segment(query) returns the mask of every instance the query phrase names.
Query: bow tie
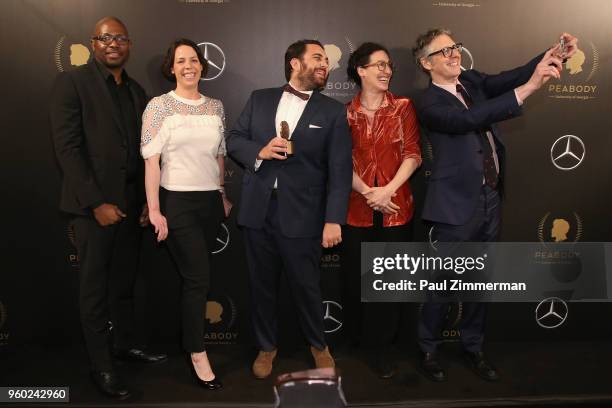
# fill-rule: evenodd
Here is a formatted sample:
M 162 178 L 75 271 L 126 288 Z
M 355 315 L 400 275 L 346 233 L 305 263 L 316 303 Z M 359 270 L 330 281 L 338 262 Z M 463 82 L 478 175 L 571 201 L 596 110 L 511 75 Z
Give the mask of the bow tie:
M 306 93 L 298 91 L 299 90 L 294 89 L 291 85 L 287 84 L 283 87 L 283 92 L 288 92 L 296 96 L 305 101 L 307 101 L 310 97 L 310 95 Z

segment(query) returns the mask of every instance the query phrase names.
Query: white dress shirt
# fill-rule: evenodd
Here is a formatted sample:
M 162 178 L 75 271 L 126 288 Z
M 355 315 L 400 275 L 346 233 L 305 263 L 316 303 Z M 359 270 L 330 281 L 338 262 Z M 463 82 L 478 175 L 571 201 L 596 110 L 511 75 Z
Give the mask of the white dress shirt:
M 280 135 L 281 125 L 280 125 L 282 121 L 286 121 L 289 127 L 289 140 L 291 139 L 293 132 L 297 125 L 309 100 L 304 100 L 289 92 L 285 91 L 282 95 L 278 105 L 275 120 L 275 126 L 277 135 Z M 257 159 L 255 163 L 255 171 L 258 170 L 263 160 Z M 299 91 L 312 96 L 313 90 L 309 91 Z M 278 188 L 278 180 L 275 180 L 274 188 Z M 289 84 L 295 89 L 299 89 L 290 81 Z

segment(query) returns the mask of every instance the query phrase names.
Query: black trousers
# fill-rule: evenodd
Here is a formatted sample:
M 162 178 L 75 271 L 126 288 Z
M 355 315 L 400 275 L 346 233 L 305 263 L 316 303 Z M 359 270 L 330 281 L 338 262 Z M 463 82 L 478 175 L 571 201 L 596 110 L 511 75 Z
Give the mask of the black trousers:
M 321 237 L 307 238 L 290 238 L 283 235 L 280 228 L 277 199 L 273 196 L 270 201 L 264 227 L 260 229 L 244 228 L 245 241 L 250 279 L 251 301 L 251 313 L 256 345 L 261 350 L 270 351 L 276 348 L 277 336 L 277 296 L 280 277 L 283 270 L 286 275 L 287 282 L 298 312 L 299 323 L 307 341 L 316 348 L 322 349 L 326 347 L 323 318 L 324 314 L 320 281 Z
M 211 265 L 210 260 L 211 254 L 224 214 L 222 199 L 219 191 L 193 191 L 185 192 L 169 191 L 162 188 L 160 192 L 160 205 L 162 213 L 166 216 L 169 230 L 167 241 L 168 248 L 182 279 L 181 309 L 182 313 L 182 345 L 186 352 L 200 352 L 205 350 L 204 342 L 206 302 L 210 286 Z
M 93 217 L 75 217 L 70 221 L 74 229 L 80 266 L 79 279 L 79 302 L 81 322 L 86 346 L 93 370 L 113 371 L 109 347 L 111 322 L 113 335 L 114 347 L 120 349 L 128 349 L 134 346 L 137 338 L 134 308 L 134 286 L 139 268 L 140 247 L 142 231 L 138 221 L 143 207 L 136 201 L 136 190 L 129 185 L 126 192 L 128 205 L 125 211 L 128 216 L 117 224 L 105 227 L 100 226 Z
M 479 203 L 472 219 L 464 225 L 459 226 L 439 223 L 432 223 L 432 240 L 443 242 L 493 242 L 498 240 L 500 228 L 501 216 L 500 197 L 498 191 L 483 184 L 479 199 Z M 441 333 L 448 308 L 448 303 L 427 302 L 423 304 L 418 325 L 418 340 L 420 349 L 424 352 L 434 353 L 441 342 Z M 462 308 L 462 317 L 459 328 L 463 347 L 466 351 L 473 352 L 482 351 L 484 339 L 484 330 L 486 314 L 486 303 L 465 302 Z
M 343 305 L 344 327 L 346 338 L 351 345 L 358 345 L 368 348 L 385 348 L 391 346 L 399 330 L 403 303 L 379 302 L 361 303 L 361 290 L 362 286 L 360 268 L 361 242 L 407 242 L 413 240 L 413 230 L 411 221 L 402 226 L 383 227 L 383 216 L 381 212 L 375 211 L 373 221 L 374 225 L 370 227 L 356 227 L 348 225 L 343 227 L 343 235 L 341 265 L 341 270 L 343 286 Z

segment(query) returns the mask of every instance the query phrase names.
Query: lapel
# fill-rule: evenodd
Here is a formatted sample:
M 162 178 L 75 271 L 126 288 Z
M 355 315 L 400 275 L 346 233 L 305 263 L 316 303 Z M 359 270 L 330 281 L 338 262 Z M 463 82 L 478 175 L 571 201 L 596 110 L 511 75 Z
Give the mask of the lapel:
M 322 96 L 318 90 L 315 90 L 312 95 L 308 101 L 304 110 L 302 114 L 292 135 L 292 141 L 296 135 L 297 136 L 308 129 L 311 119 L 321 106 Z
M 283 92 L 284 92 L 282 88 L 283 87 L 272 89 L 271 98 L 267 98 L 268 105 L 265 109 L 266 112 L 270 114 L 266 114 L 262 117 L 270 118 L 266 120 L 265 127 L 266 125 L 265 134 L 276 135 L 276 114 Z
M 100 101 L 107 109 L 111 114 L 117 127 L 119 130 L 122 137 L 125 138 L 126 136 L 126 131 L 123 127 L 120 117 L 121 114 L 118 107 L 114 103 L 111 95 L 107 85 L 103 76 L 96 65 L 95 59 L 89 63 L 90 65 L 90 69 L 95 79 L 95 84 L 98 89 L 98 95 L 100 95 Z
M 142 113 L 146 107 L 144 106 L 143 101 L 139 94 L 135 90 L 134 81 L 130 78 L 131 83 L 129 87 L 133 102 L 136 115 L 137 126 L 137 130 L 140 130 L 142 126 Z
M 430 82 L 430 88 L 436 95 L 440 96 L 446 100 L 446 101 L 455 106 L 460 108 L 465 109 L 465 107 L 457 97 L 444 89 L 443 89 L 438 86 L 437 86 Z

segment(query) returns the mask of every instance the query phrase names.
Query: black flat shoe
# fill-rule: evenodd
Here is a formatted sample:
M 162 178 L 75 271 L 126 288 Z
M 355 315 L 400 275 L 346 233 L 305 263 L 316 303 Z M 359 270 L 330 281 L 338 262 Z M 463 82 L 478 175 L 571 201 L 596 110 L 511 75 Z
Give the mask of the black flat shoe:
M 113 356 L 120 360 L 148 364 L 154 364 L 164 362 L 168 359 L 166 354 L 155 354 L 149 353 L 139 349 L 133 348 L 126 350 L 119 350 L 117 349 L 113 350 Z
M 422 353 L 422 357 L 420 366 L 419 371 L 429 379 L 435 382 L 441 382 L 446 381 L 447 376 L 443 368 L 439 365 L 436 354 L 432 353 Z
M 494 382 L 499 380 L 499 376 L 496 370 L 487 359 L 483 352 L 466 352 L 467 359 L 472 370 L 480 377 L 488 381 Z
M 102 394 L 120 400 L 128 399 L 131 395 L 129 390 L 121 381 L 117 374 L 111 372 L 95 371 L 91 371 L 90 375 L 96 387 Z
M 187 360 L 188 364 L 191 370 L 191 373 L 197 384 L 205 389 L 210 390 L 215 390 L 219 389 L 223 387 L 222 383 L 216 376 L 211 380 L 206 381 L 201 379 L 198 375 L 196 371 L 190 356 L 188 353 Z

